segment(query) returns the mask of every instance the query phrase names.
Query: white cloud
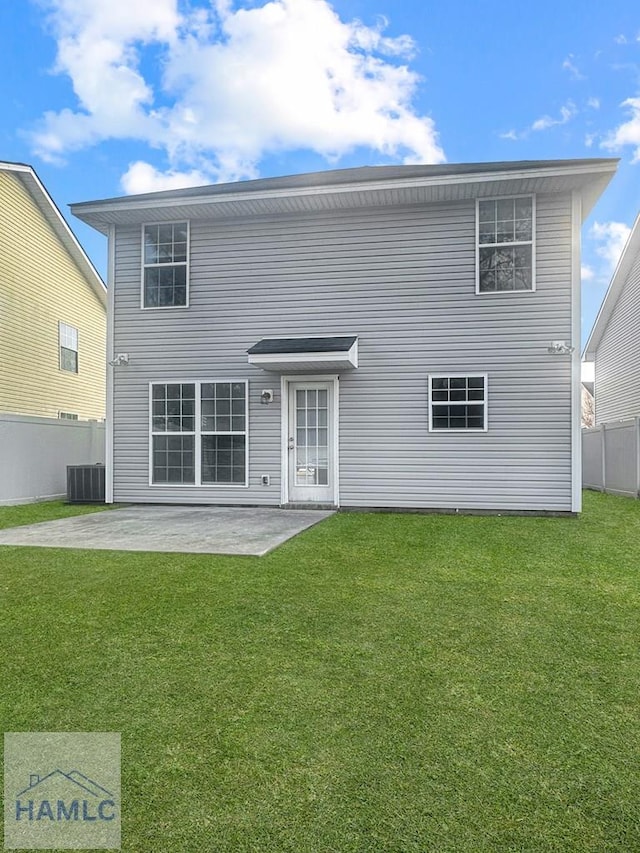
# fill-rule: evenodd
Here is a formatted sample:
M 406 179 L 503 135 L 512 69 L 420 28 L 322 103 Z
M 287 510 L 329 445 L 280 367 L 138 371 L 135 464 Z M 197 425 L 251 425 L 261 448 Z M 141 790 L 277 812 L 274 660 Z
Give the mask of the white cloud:
M 592 109 L 597 110 L 600 108 L 601 104 L 600 99 L 596 97 L 589 97 L 587 101 L 587 106 Z
M 563 70 L 567 70 L 571 75 L 573 79 L 578 80 L 582 80 L 586 79 L 585 75 L 580 72 L 574 61 L 575 58 L 573 54 L 569 54 L 569 55 L 563 62 L 562 66 Z
M 550 129 L 555 126 L 564 125 L 573 119 L 578 113 L 577 106 L 571 101 L 569 101 L 560 108 L 559 117 L 555 118 L 549 115 L 545 115 L 540 118 L 535 120 L 532 124 L 520 131 L 513 129 L 499 134 L 500 138 L 506 139 L 514 141 L 525 139 L 533 132 L 539 132 Z
M 542 117 L 533 122 L 530 129 L 535 132 L 546 130 L 554 126 L 562 125 L 567 123 L 577 115 L 577 108 L 573 102 L 569 101 L 560 108 L 560 113 L 559 117 L 555 119 L 548 115 Z
M 586 264 L 582 264 L 581 269 L 581 277 L 582 281 L 588 281 L 592 280 L 595 276 L 595 272 L 592 267 Z
M 634 146 L 633 162 L 640 162 L 640 97 L 626 99 L 621 105 L 627 109 L 630 116 L 629 119 L 621 124 L 609 134 L 605 138 L 601 144 L 603 148 L 614 151 L 618 151 L 627 145 Z
M 58 49 L 55 71 L 70 76 L 80 111 L 46 112 L 40 131 L 33 138 L 35 151 L 45 159 L 60 159 L 68 151 L 94 144 L 102 139 L 125 137 L 136 138 L 155 138 L 160 130 L 157 119 L 150 110 L 154 95 L 138 68 L 139 56 L 134 44 L 143 45 L 159 41 L 169 42 L 173 40 L 180 19 L 177 13 L 176 0 L 95 0 L 52 0 L 45 4 L 50 11 L 49 21 L 57 37 Z
M 605 223 L 595 222 L 589 230 L 589 236 L 596 244 L 595 253 L 604 260 L 605 267 L 601 272 L 609 278 L 616 267 L 624 247 L 631 232 L 631 228 L 622 222 L 610 221 Z
M 211 177 L 196 169 L 187 172 L 171 171 L 162 172 L 156 169 L 151 165 L 142 161 L 137 161 L 130 164 L 127 170 L 122 177 L 121 182 L 124 191 L 128 194 L 134 194 L 174 189 L 179 188 L 205 185 L 211 182 Z
M 402 162 L 440 163 L 445 159 L 432 118 L 417 113 L 412 103 L 421 79 L 406 65 L 416 48 L 410 36 L 386 37 L 384 18 L 374 26 L 340 19 L 327 0 L 272 0 L 254 8 L 236 8 L 230 0 L 216 0 L 208 10 L 169 0 L 46 0 L 51 11 L 51 24 L 58 43 L 57 71 L 70 77 L 78 100 L 78 109 L 47 113 L 32 141 L 43 158 L 62 159 L 67 152 L 111 139 L 137 139 L 165 152 L 169 165 L 165 176 L 141 160 L 131 166 L 122 181 L 126 189 L 138 191 L 197 180 L 228 180 L 256 176 L 263 155 L 282 150 L 309 149 L 333 161 L 361 146 Z M 145 72 L 145 50 L 151 47 L 162 71 L 160 80 Z

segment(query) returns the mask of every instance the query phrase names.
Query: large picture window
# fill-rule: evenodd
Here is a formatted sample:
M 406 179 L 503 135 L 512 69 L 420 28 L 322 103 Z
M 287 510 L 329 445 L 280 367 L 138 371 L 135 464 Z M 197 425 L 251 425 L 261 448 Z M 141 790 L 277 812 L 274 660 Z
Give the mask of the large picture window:
M 429 377 L 429 430 L 434 431 L 485 431 L 487 427 L 487 376 L 482 375 L 434 375 Z
M 514 291 L 530 291 L 534 289 L 535 279 L 534 245 L 535 231 L 535 205 L 533 196 L 477 201 L 477 292 L 484 293 Z
M 188 382 L 184 383 L 155 383 L 151 385 L 151 483 L 156 484 L 211 485 L 247 485 L 247 382 Z
M 143 308 L 154 308 L 185 307 L 188 303 L 188 264 L 189 226 L 186 222 L 143 225 Z

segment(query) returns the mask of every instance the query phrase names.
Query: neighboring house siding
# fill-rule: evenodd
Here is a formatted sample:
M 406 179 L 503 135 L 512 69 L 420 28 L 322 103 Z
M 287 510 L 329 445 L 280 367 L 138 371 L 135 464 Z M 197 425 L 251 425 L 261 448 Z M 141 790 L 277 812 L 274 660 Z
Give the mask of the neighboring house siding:
M 640 256 L 639 253 L 623 286 L 612 314 L 607 324 L 597 349 L 595 361 L 595 411 L 596 425 L 640 415 Z
M 140 311 L 141 228 L 117 227 L 114 352 L 129 352 L 130 365 L 115 369 L 114 418 L 114 500 L 271 504 L 280 503 L 280 377 L 248 366 L 246 349 L 265 336 L 358 334 L 360 368 L 340 376 L 340 505 L 348 506 L 420 507 L 571 511 L 571 359 L 547 354 L 550 340 L 571 340 L 571 199 L 568 194 L 537 196 L 537 289 L 534 293 L 475 294 L 475 205 L 474 201 L 225 221 L 192 221 L 190 308 Z M 148 486 L 148 383 L 152 381 L 249 378 L 249 488 Z M 428 432 L 428 373 L 488 373 L 488 432 L 449 434 Z M 269 406 L 259 404 L 261 388 L 274 388 L 277 400 Z M 259 485 L 262 473 L 271 475 L 270 487 Z
M 0 171 L 0 410 L 22 414 L 57 417 L 59 411 L 76 413 L 81 418 L 103 418 L 105 406 L 105 308 L 58 239 L 27 190 L 16 175 Z M 79 329 L 79 370 L 76 375 L 59 369 L 58 329 L 59 320 Z

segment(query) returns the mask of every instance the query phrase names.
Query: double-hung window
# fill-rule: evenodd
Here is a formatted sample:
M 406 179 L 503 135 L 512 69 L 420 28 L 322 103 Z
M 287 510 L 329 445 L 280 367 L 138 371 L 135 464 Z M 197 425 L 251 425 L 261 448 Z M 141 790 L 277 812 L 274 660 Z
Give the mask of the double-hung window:
M 59 322 L 59 365 L 60 369 L 68 372 L 78 373 L 78 329 L 63 322 Z
M 157 483 L 180 484 L 195 484 L 195 448 L 196 430 L 195 383 L 152 384 L 152 482 Z
M 156 484 L 210 485 L 247 485 L 247 382 L 204 382 L 152 383 L 151 391 L 151 483 Z
M 200 385 L 201 425 L 201 483 L 229 483 L 244 486 L 246 479 L 246 383 L 204 382 Z
M 513 291 L 532 291 L 535 287 L 535 198 L 531 196 L 517 197 L 477 201 L 477 293 L 487 293 Z
M 188 306 L 188 272 L 189 226 L 188 222 L 143 225 L 143 288 L 142 303 L 144 308 L 166 308 Z
M 429 380 L 429 431 L 487 431 L 487 374 L 466 375 L 450 374 L 448 375 L 430 375 Z

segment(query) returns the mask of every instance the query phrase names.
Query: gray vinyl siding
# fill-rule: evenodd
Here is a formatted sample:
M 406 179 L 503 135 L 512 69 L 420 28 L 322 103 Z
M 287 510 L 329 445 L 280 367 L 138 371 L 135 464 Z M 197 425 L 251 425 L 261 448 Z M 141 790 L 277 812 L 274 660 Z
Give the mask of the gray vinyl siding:
M 264 336 L 359 335 L 359 368 L 340 375 L 340 505 L 351 506 L 571 511 L 571 359 L 547 354 L 550 340 L 571 340 L 571 197 L 567 194 L 537 196 L 537 292 L 476 295 L 475 291 L 475 202 L 469 201 L 317 214 L 217 221 L 192 220 L 189 309 L 140 310 L 141 255 L 139 226 L 117 228 L 116 251 L 114 352 L 129 352 L 130 365 L 115 369 L 114 410 L 114 497 L 115 501 L 280 504 L 280 377 L 247 365 L 246 350 Z M 148 385 L 151 381 L 249 379 L 249 487 L 149 487 Z M 428 433 L 428 374 L 449 372 L 488 373 L 488 431 L 484 433 Z M 259 402 L 263 388 L 274 388 L 276 401 L 266 407 Z M 261 474 L 271 475 L 271 486 L 260 485 Z
M 623 287 L 597 349 L 595 360 L 595 415 L 597 424 L 604 423 L 640 415 L 640 254 L 638 254 Z

